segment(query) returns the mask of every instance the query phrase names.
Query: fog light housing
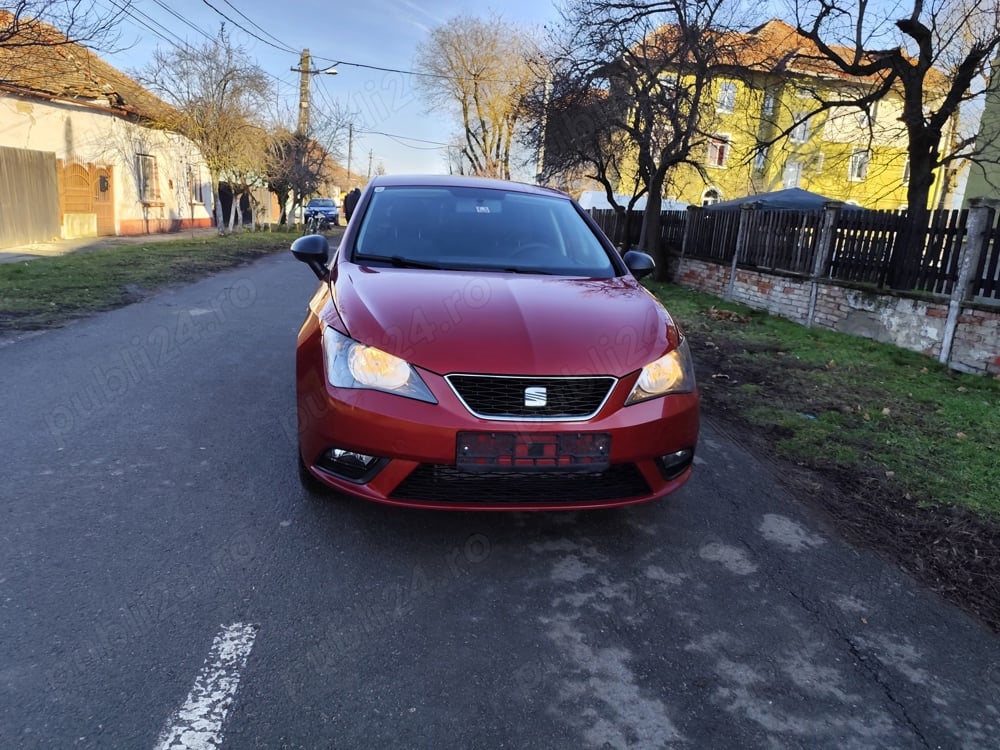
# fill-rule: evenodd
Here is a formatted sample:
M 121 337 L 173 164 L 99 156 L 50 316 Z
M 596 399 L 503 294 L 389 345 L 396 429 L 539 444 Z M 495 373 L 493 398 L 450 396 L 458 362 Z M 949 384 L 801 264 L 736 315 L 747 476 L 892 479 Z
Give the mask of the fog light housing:
M 320 457 L 316 467 L 326 472 L 354 482 L 363 483 L 369 481 L 382 467 L 388 461 L 386 459 L 340 448 L 328 448 Z
M 669 481 L 678 477 L 693 463 L 694 450 L 690 448 L 686 448 L 657 458 L 656 462 L 664 478 Z

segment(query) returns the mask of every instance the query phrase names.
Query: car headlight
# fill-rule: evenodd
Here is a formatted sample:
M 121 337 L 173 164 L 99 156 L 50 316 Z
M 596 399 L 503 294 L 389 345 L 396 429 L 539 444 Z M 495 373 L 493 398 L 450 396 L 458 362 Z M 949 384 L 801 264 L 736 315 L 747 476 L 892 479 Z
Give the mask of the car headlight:
M 626 401 L 626 405 L 673 393 L 689 393 L 694 391 L 696 387 L 693 363 L 686 338 L 682 338 L 675 349 L 643 367 L 636 383 Z
M 365 345 L 350 338 L 328 326 L 323 333 L 323 346 L 326 374 L 329 382 L 333 387 L 373 389 L 432 403 L 438 403 L 415 369 L 402 359 L 375 347 Z

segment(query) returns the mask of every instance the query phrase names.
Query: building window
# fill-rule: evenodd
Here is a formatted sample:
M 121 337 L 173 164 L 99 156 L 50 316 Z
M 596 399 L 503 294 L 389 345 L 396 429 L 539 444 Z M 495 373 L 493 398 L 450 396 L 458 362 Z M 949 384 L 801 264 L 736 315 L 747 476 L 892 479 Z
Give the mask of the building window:
M 188 173 L 189 199 L 191 203 L 204 203 L 203 186 L 200 175 L 200 171 L 196 168 L 189 168 Z
M 851 154 L 848 179 L 857 182 L 864 181 L 867 177 L 868 168 L 870 159 L 870 153 L 866 150 L 856 150 Z
M 766 166 L 769 147 L 762 145 L 755 148 L 754 163 L 754 170 L 763 172 Z
M 874 125 L 876 121 L 878 109 L 878 101 L 870 103 L 866 108 L 861 109 L 857 114 L 858 127 L 862 129 L 868 129 Z
M 776 97 L 774 91 L 765 91 L 763 101 L 761 113 L 762 118 L 773 116 L 776 109 Z
M 140 202 L 150 202 L 157 201 L 159 197 L 156 160 L 154 156 L 143 154 L 135 154 L 135 168 L 137 188 Z
M 903 169 L 902 178 L 902 184 L 907 185 L 910 180 L 910 158 L 907 156 L 905 160 Z
M 783 188 L 792 188 L 799 187 L 801 179 L 802 165 L 801 161 L 786 161 L 783 176 Z
M 727 81 L 720 83 L 717 104 L 717 111 L 727 113 L 732 113 L 735 108 L 735 104 L 737 87 L 735 82 Z
M 793 143 L 804 143 L 808 141 L 810 132 L 809 123 L 809 119 L 804 119 L 792 128 L 789 133 L 789 140 Z
M 702 198 L 702 206 L 713 205 L 721 201 L 721 193 L 715 187 L 704 190 Z
M 707 162 L 708 166 L 721 168 L 725 167 L 730 147 L 729 136 L 715 135 L 709 139 L 707 151 Z

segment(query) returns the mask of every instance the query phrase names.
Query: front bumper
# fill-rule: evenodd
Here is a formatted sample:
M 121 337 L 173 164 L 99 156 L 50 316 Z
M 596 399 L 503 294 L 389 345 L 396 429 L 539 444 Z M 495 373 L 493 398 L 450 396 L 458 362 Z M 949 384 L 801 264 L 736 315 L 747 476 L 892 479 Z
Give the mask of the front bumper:
M 439 403 L 431 404 L 377 391 L 333 388 L 326 382 L 318 336 L 304 330 L 297 356 L 298 434 L 303 463 L 316 478 L 340 492 L 378 502 L 408 507 L 471 510 L 562 510 L 604 508 L 654 501 L 680 488 L 690 476 L 699 427 L 698 394 L 680 394 L 622 406 L 637 376 L 621 379 L 597 415 L 584 421 L 497 421 L 473 417 L 441 376 L 421 370 L 420 374 Z M 483 433 L 516 437 L 516 442 L 574 442 L 576 436 L 608 436 L 608 459 L 589 468 L 585 465 L 561 466 L 542 461 L 476 468 L 458 464 L 459 433 Z M 326 458 L 330 450 L 373 457 L 369 470 L 349 472 L 332 471 Z M 681 454 L 680 463 L 665 465 L 662 457 Z
M 312 212 L 306 212 L 305 217 L 307 221 L 314 217 L 321 218 L 332 223 L 336 223 L 339 218 L 339 212 L 310 211 Z

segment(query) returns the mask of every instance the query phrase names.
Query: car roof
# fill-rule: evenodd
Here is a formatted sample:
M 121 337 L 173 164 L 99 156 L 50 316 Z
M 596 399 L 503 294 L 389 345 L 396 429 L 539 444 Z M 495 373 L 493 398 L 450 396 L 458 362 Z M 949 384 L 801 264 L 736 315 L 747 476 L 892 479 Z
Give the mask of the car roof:
M 408 175 L 380 175 L 372 179 L 369 186 L 400 186 L 415 187 L 419 186 L 438 187 L 468 187 L 501 190 L 514 192 L 543 195 L 562 198 L 568 200 L 572 199 L 569 195 L 557 190 L 527 183 L 498 179 L 466 176 L 427 174 L 410 174 Z

